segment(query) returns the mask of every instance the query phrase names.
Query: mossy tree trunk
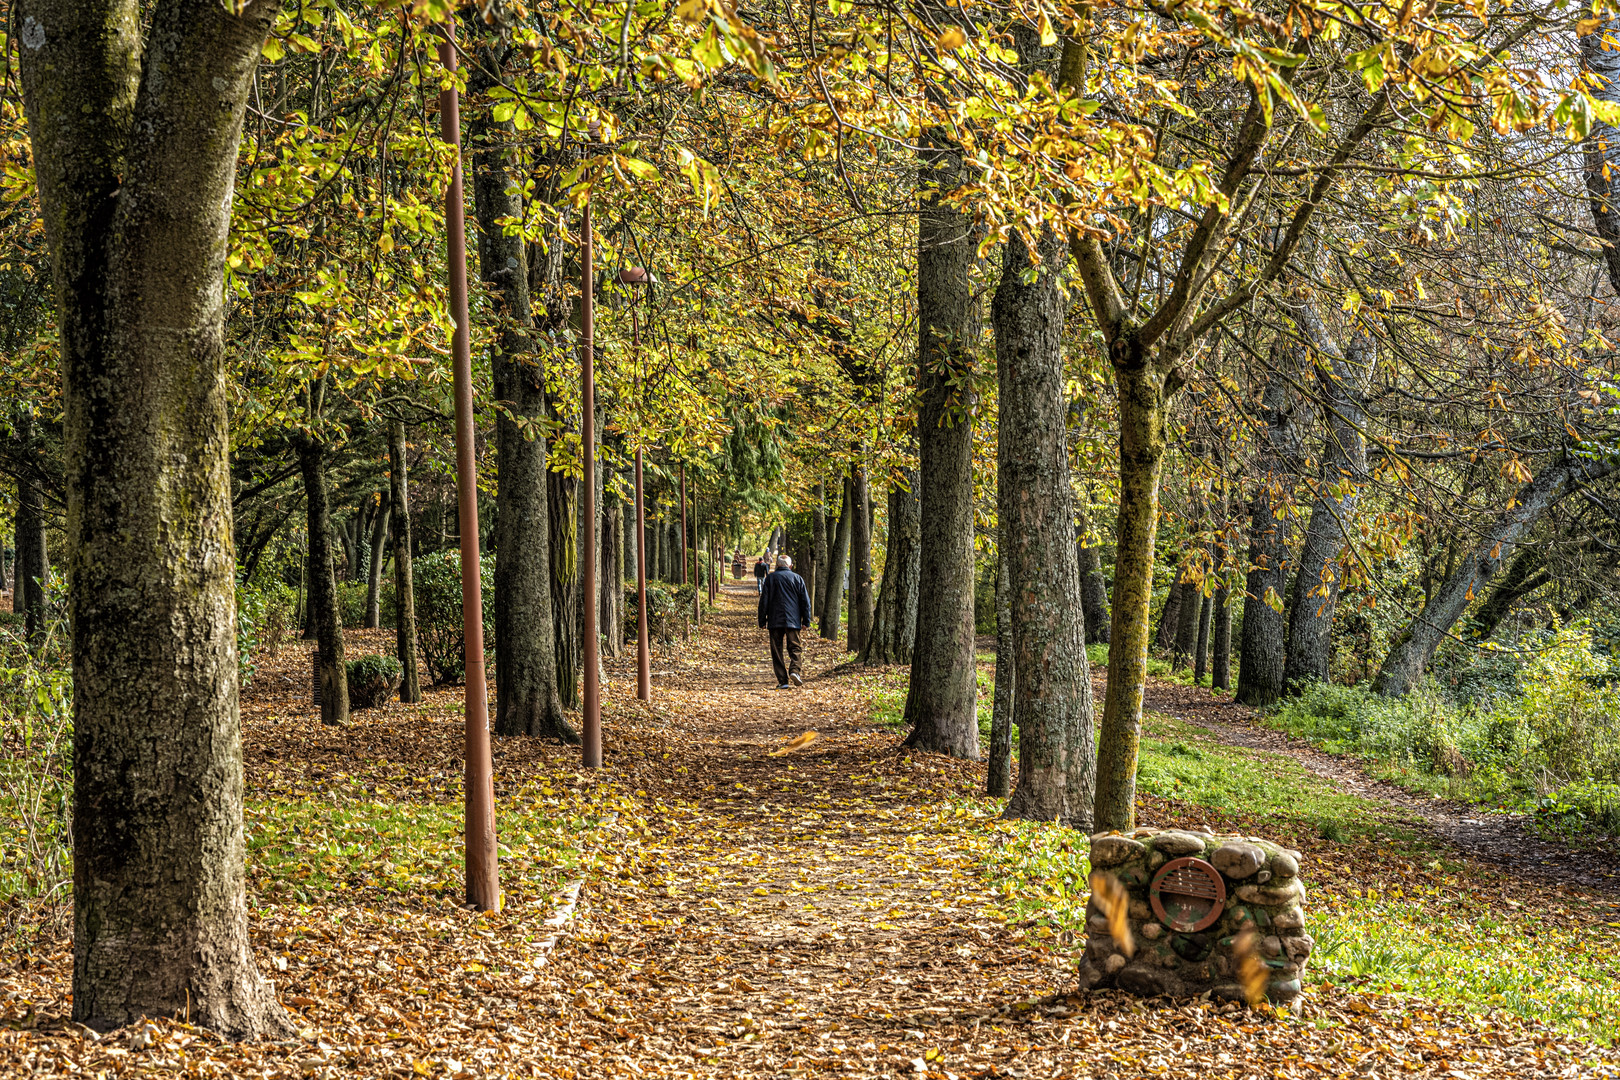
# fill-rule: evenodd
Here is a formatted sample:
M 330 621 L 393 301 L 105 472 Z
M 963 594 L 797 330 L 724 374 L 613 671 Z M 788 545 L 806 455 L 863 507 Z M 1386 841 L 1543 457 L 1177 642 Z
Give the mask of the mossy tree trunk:
M 1149 365 L 1135 341 L 1127 339 L 1114 349 L 1114 366 L 1120 402 L 1120 501 L 1116 531 L 1115 583 L 1110 631 L 1109 665 L 1097 765 L 1097 786 L 1093 827 L 1101 830 L 1134 828 L 1134 797 L 1147 655 L 1154 554 L 1159 511 L 1159 485 L 1165 448 L 1165 375 Z
M 849 565 L 850 597 L 849 623 L 846 647 L 850 653 L 863 654 L 870 638 L 874 616 L 874 593 L 872 567 L 872 521 L 868 477 L 864 467 L 858 460 L 852 467 L 850 478 L 851 499 L 854 511 L 851 521 L 851 535 Z
M 496 698 L 494 731 L 501 735 L 536 735 L 576 744 L 580 739 L 564 718 L 557 678 L 558 655 L 554 647 L 553 592 L 549 562 L 551 531 L 548 511 L 546 445 L 531 428 L 545 413 L 543 376 L 530 337 L 533 319 L 527 246 L 521 236 L 509 235 L 501 221 L 522 217 L 521 180 L 515 169 L 517 150 L 505 145 L 513 136 L 511 125 L 494 122 L 488 105 L 468 110 L 468 142 L 477 227 L 480 274 L 494 300 L 499 327 L 494 345 L 493 368 L 495 395 L 506 406 L 496 417 L 497 487 L 494 543 L 496 559 L 492 589 Z M 487 90 L 506 62 L 506 46 L 495 44 L 479 48 L 480 63 L 470 68 L 470 87 L 475 90 Z
M 921 531 L 917 625 L 904 718 L 912 728 L 905 745 L 975 761 L 980 755 L 976 709 L 972 423 L 979 309 L 970 282 L 977 248 L 973 221 L 943 200 L 967 176 L 960 155 L 944 131 L 928 135 L 919 157 L 919 206 L 917 270 L 919 491 Z
M 73 1019 L 101 1030 L 149 1016 L 175 1016 L 236 1038 L 289 1035 L 293 1028 L 254 962 L 247 930 L 225 349 L 223 273 L 242 116 L 275 6 L 251 0 L 238 10 L 209 0 L 26 0 L 10 13 L 20 32 L 20 73 L 55 287 L 63 373 L 68 502 L 69 592 L 74 678 Z
M 997 508 L 1011 619 L 1014 693 L 1012 722 L 1019 732 L 1018 781 L 1003 815 L 1009 818 L 1054 821 L 1088 829 L 1092 819 L 1095 784 L 1093 714 L 1080 576 L 1074 542 L 1074 515 L 1066 437 L 1067 402 L 1063 366 L 1064 298 L 1058 284 L 1065 251 L 1053 235 L 1041 242 L 1035 281 L 1024 280 L 1033 259 L 1016 233 L 1003 247 L 1004 266 L 992 306 L 999 382 Z
M 1011 740 L 1016 689 L 1012 624 L 1010 568 L 1011 564 L 1005 553 L 1004 530 L 998 530 L 996 605 L 996 647 L 992 704 L 992 711 L 985 794 L 991 797 L 1008 797 L 1011 793 Z
M 403 672 L 399 694 L 402 702 L 415 703 L 421 700 L 417 653 L 412 554 L 412 523 L 409 505 L 405 431 L 402 419 L 391 419 L 388 428 L 388 448 L 390 464 L 390 496 L 396 600 L 396 655 L 401 664 Z

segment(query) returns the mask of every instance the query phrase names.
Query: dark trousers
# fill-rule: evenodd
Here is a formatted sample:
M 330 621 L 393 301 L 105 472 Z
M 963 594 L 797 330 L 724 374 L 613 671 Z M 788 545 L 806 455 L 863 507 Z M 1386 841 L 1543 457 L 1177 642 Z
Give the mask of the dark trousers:
M 802 675 L 802 648 L 799 629 L 773 628 L 769 631 L 772 662 L 778 685 L 788 684 L 790 673 Z

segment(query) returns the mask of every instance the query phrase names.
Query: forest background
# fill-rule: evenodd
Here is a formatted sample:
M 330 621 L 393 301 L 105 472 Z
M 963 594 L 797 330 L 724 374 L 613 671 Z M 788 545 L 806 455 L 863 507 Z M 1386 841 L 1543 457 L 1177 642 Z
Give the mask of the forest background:
M 454 159 L 438 135 L 440 88 L 462 89 L 483 546 L 499 734 L 576 739 L 584 604 L 596 606 L 610 656 L 635 636 L 626 591 L 639 544 L 662 581 L 651 613 L 664 635 L 720 569 L 712 553 L 777 544 L 794 553 L 817 599 L 819 629 L 865 662 L 911 665 L 904 715 L 915 747 L 991 762 L 990 783 L 1014 815 L 1093 828 L 1129 828 L 1149 652 L 1313 737 L 1357 750 L 1413 783 L 1536 813 L 1548 829 L 1604 836 L 1620 831 L 1614 473 L 1620 396 L 1610 338 L 1620 266 L 1612 177 L 1617 29 L 1605 11 L 1549 4 L 825 4 L 493 4 L 480 10 L 322 2 L 259 13 L 266 39 L 246 86 L 221 273 L 239 677 L 250 680 L 252 647 L 300 627 L 317 640 L 323 720 L 347 723 L 354 668 L 343 627 L 396 625 L 401 663 L 370 662 L 411 700 L 419 651 L 434 682 L 460 679 L 444 197 Z M 8 737 L 29 753 L 35 717 L 70 715 L 62 574 L 89 519 L 69 523 L 76 423 L 62 354 L 60 278 L 29 120 L 43 105 L 27 59 L 55 42 L 42 10 L 7 8 L 0 334 L 17 630 L 7 663 Z M 595 214 L 598 475 L 583 476 L 578 391 L 581 210 Z M 972 658 L 977 634 L 997 634 L 997 702 L 980 724 Z M 630 493 L 637 450 L 645 458 L 650 528 L 637 538 Z M 56 877 L 20 865 L 12 892 L 33 897 L 61 888 Z M 436 22 L 459 19 L 460 72 L 443 67 Z M 599 546 L 584 551 L 581 485 L 597 487 Z M 600 596 L 582 596 L 582 559 L 595 559 Z M 1092 703 L 1091 665 L 1107 665 L 1105 700 Z

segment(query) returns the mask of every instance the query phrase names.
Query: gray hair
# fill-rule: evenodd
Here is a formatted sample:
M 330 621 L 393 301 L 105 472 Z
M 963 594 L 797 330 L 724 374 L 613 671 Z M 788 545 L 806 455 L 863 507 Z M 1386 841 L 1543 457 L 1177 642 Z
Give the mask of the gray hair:
M 777 557 L 776 562 L 777 569 L 791 569 L 793 565 L 792 559 L 788 555 L 784 554 Z

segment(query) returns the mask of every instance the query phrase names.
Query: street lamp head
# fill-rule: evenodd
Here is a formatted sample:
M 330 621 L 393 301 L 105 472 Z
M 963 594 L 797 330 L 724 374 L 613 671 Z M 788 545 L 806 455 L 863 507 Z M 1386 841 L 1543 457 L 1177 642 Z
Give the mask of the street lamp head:
M 633 266 L 620 271 L 618 277 L 620 283 L 632 286 L 642 286 L 649 283 L 649 275 L 643 267 Z

